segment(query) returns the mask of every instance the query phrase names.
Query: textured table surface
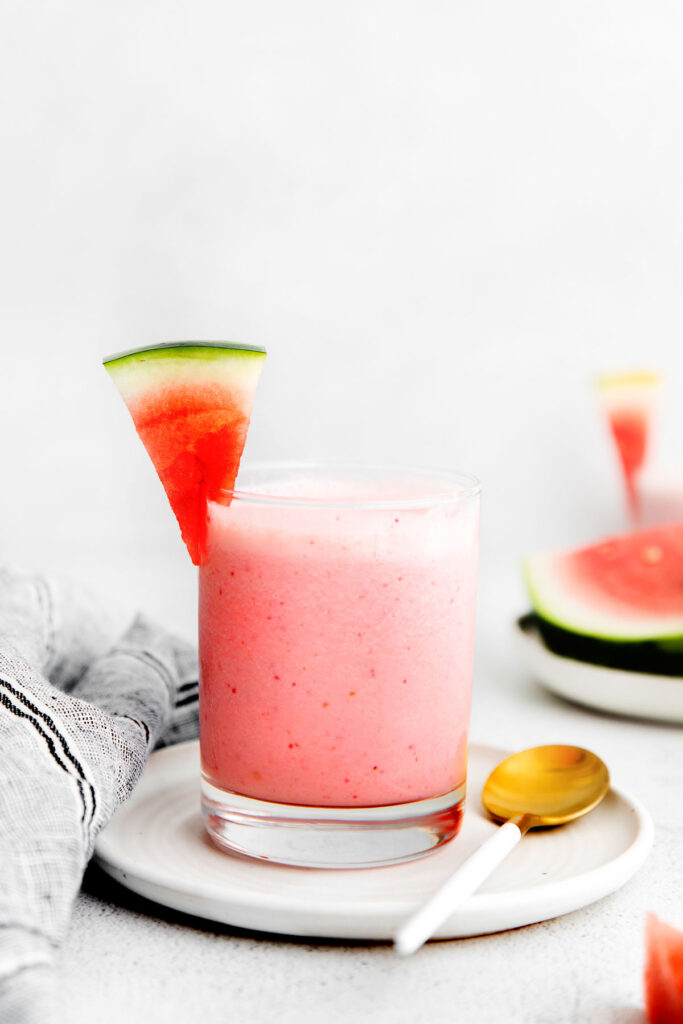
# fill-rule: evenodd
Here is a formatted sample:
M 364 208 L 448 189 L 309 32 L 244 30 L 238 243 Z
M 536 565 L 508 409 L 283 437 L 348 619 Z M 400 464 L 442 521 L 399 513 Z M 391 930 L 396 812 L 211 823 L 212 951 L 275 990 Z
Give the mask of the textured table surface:
M 372 1021 L 379 1024 L 409 1021 L 526 1024 L 634 1024 L 642 1020 L 643 926 L 648 909 L 681 927 L 683 922 L 679 859 L 683 844 L 683 818 L 679 782 L 683 758 L 681 729 L 606 716 L 562 702 L 539 687 L 516 660 L 510 629 L 519 592 L 494 578 L 482 580 L 472 733 L 473 740 L 513 749 L 553 741 L 577 743 L 595 749 L 608 761 L 615 784 L 639 798 L 653 815 L 656 831 L 654 850 L 637 875 L 621 890 L 589 907 L 554 920 L 503 934 L 429 944 L 408 961 L 397 958 L 389 945 L 294 939 L 239 931 L 188 918 L 145 901 L 115 884 L 96 867 L 89 870 L 61 958 L 71 1024 L 128 1020 L 145 1022 L 194 1021 L 211 1024 L 230 1020 L 260 1022 Z M 192 599 L 189 592 L 177 599 L 173 619 L 190 621 Z

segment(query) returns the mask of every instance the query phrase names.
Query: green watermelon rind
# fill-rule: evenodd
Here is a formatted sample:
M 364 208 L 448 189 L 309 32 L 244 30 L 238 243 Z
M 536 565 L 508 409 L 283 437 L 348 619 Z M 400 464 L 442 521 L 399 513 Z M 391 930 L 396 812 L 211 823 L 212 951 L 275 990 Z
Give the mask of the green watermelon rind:
M 605 640 L 566 630 L 544 619 L 535 612 L 530 612 L 519 620 L 520 627 L 525 630 L 536 630 L 548 650 L 557 656 L 602 667 L 646 674 L 679 678 L 683 677 L 683 637 L 673 641 L 617 641 Z
M 633 644 L 655 641 L 660 644 L 683 645 L 683 615 L 663 616 L 647 615 L 639 618 L 631 613 L 604 613 L 600 608 L 588 608 L 589 601 L 577 600 L 573 602 L 567 590 L 556 598 L 548 593 L 555 586 L 556 591 L 562 591 L 562 585 L 557 583 L 544 555 L 536 555 L 523 562 L 523 572 L 528 593 L 534 610 L 542 620 L 569 633 L 602 641 L 621 644 Z
M 267 351 L 263 347 L 228 341 L 203 341 L 175 341 L 153 344 L 127 350 L 104 357 L 103 364 L 109 366 L 114 362 L 132 361 L 137 357 L 144 355 L 145 359 L 168 358 L 169 355 L 181 355 L 191 358 L 206 360 L 214 360 L 222 358 L 222 354 L 227 350 L 235 353 L 238 358 L 242 352 L 248 357 L 255 354 L 265 356 Z M 182 353 L 168 352 L 172 349 L 183 349 Z

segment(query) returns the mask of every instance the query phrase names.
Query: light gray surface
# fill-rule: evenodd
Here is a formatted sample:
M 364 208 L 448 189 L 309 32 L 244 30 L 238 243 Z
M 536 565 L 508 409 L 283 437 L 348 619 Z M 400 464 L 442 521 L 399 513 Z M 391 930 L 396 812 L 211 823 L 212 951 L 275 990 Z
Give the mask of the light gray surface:
M 494 578 L 483 578 L 472 738 L 514 749 L 547 741 L 573 742 L 594 748 L 606 759 L 616 783 L 639 798 L 652 813 L 656 828 L 655 848 L 642 870 L 623 889 L 588 908 L 556 920 L 495 936 L 430 944 L 409 960 L 399 960 L 388 945 L 349 945 L 242 934 L 202 924 L 141 901 L 93 870 L 80 899 L 62 959 L 72 1024 L 87 1024 L 95 1013 L 102 1024 L 128 1018 L 142 1022 L 194 1021 L 211 1024 L 227 1021 L 340 1022 L 371 1021 L 381 1024 L 418 1021 L 471 1024 L 631 1024 L 642 1022 L 643 927 L 648 909 L 683 927 L 679 856 L 683 845 L 683 814 L 680 801 L 682 729 L 614 718 L 579 709 L 549 695 L 528 678 L 515 662 L 509 630 L 517 590 Z

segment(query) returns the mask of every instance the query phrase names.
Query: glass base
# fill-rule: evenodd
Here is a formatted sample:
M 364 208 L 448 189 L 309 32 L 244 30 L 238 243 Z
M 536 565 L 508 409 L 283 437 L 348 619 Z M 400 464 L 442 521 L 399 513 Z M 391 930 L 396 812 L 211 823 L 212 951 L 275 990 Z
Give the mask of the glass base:
M 394 864 L 415 859 L 437 848 L 454 837 L 459 830 L 463 814 L 465 785 L 437 797 L 408 803 L 374 807 L 311 807 L 269 802 L 223 791 L 202 777 L 202 806 L 205 826 L 212 840 L 221 847 L 246 856 L 288 865 L 315 868 L 363 868 Z

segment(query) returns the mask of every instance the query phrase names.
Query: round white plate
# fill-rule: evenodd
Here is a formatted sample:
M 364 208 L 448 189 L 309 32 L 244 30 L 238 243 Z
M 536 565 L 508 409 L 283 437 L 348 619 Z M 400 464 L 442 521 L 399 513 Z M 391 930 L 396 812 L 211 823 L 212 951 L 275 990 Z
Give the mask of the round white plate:
M 95 851 L 101 867 L 126 887 L 160 904 L 214 921 L 251 929 L 295 935 L 361 939 L 389 939 L 407 916 L 497 827 L 480 810 L 478 798 L 487 775 L 508 752 L 474 744 L 470 751 L 468 791 L 470 796 L 460 835 L 449 844 L 419 860 L 395 866 L 355 870 L 298 869 L 230 855 L 213 846 L 204 831 L 200 815 L 198 743 L 190 742 L 153 753 L 138 787 L 101 834 Z M 436 937 L 460 937 L 505 930 L 551 918 L 584 906 L 621 887 L 642 864 L 651 846 L 653 829 L 649 815 L 630 797 L 613 789 L 599 807 L 586 817 L 556 830 L 530 832 L 483 886 L 439 930 Z
M 526 664 L 539 682 L 555 693 L 572 701 L 602 710 L 623 715 L 673 723 L 683 723 L 683 678 L 635 672 L 595 665 L 554 654 L 545 645 L 537 629 L 531 624 L 522 625 L 522 620 L 516 620 L 515 629 L 519 650 Z

